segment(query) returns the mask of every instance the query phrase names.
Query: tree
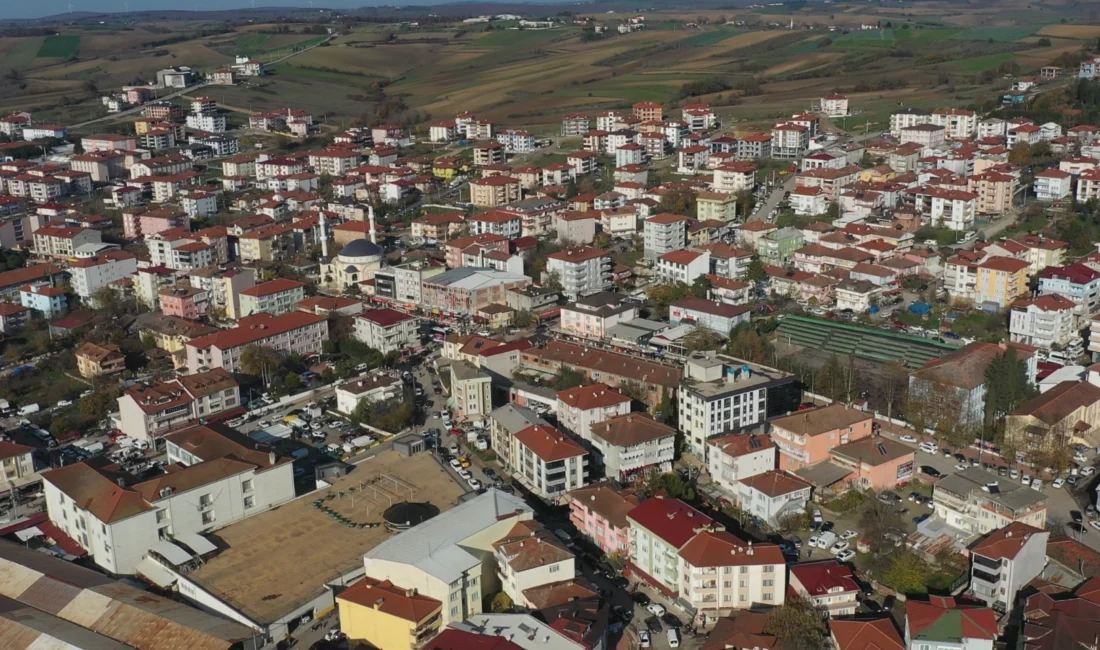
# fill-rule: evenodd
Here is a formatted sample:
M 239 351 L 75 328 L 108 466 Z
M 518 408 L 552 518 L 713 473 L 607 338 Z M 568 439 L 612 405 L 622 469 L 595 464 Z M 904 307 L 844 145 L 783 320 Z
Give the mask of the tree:
M 554 386 L 556 390 L 567 390 L 567 389 L 585 385 L 588 383 L 587 377 L 582 373 L 571 368 L 563 368 Z
M 766 266 L 760 258 L 754 254 L 747 269 L 747 279 L 751 282 L 757 283 L 766 281 L 769 277 L 767 273 Z
M 523 329 L 529 327 L 534 324 L 535 319 L 532 313 L 527 310 L 520 310 L 515 312 L 513 319 L 513 325 L 518 328 Z
M 688 351 L 711 350 L 716 350 L 721 344 L 723 339 L 719 334 L 708 328 L 702 326 L 698 326 L 683 337 L 683 347 Z
M 686 189 L 675 189 L 663 195 L 658 207 L 658 212 L 686 215 L 693 215 L 696 210 L 697 193 L 694 190 Z
M 985 422 L 996 421 L 1019 406 L 1030 397 L 1032 391 L 1028 384 L 1026 363 L 1018 359 L 1015 347 L 1008 346 L 1003 354 L 996 358 L 987 366 L 985 374 L 987 388 Z
M 890 564 L 880 576 L 880 581 L 900 593 L 908 595 L 927 593 L 927 584 L 932 571 L 928 564 L 914 553 L 902 553 L 895 556 Z
M 821 613 L 814 608 L 811 603 L 800 597 L 795 596 L 786 598 L 785 604 L 770 610 L 763 632 L 776 636 L 785 650 L 817 650 L 824 647 L 824 640 L 830 636 Z
M 708 298 L 713 285 L 706 275 L 699 275 L 693 282 L 690 289 L 692 296 L 700 298 Z
M 559 271 L 553 271 L 546 274 L 544 274 L 544 279 L 543 284 L 546 288 L 556 292 L 561 292 L 563 288 L 561 281 Z
M 292 372 L 288 372 L 284 378 L 284 386 L 288 393 L 293 393 L 301 388 L 303 382 L 299 374 Z
M 1031 146 L 1024 142 L 1019 142 L 1012 147 L 1009 153 L 1008 159 L 1010 163 L 1022 167 L 1031 165 L 1032 159 Z
M 265 384 L 269 383 L 270 378 L 267 374 L 279 365 L 279 357 L 275 350 L 269 347 L 254 344 L 248 346 L 242 351 L 240 366 L 242 371 L 247 374 L 260 377 Z
M 895 405 L 900 399 L 908 382 L 908 373 L 904 365 L 898 361 L 891 361 L 884 366 L 879 385 L 882 390 L 882 397 L 885 402 L 887 418 L 892 418 L 892 412 Z
M 491 611 L 495 613 L 501 613 L 510 611 L 513 608 L 514 604 L 510 596 L 506 593 L 502 591 L 494 595 L 491 602 Z
M 742 324 L 730 331 L 730 339 L 726 348 L 727 353 L 737 358 L 754 363 L 766 363 L 772 354 L 772 347 L 764 337 L 747 324 Z
M 692 293 L 691 289 L 685 284 L 680 282 L 651 285 L 647 290 L 647 297 L 655 304 L 661 307 L 666 307 L 675 302 L 691 297 Z
M 649 497 L 660 494 L 690 502 L 696 499 L 695 489 L 678 473 L 673 472 L 662 474 L 652 473 L 643 488 L 643 492 Z

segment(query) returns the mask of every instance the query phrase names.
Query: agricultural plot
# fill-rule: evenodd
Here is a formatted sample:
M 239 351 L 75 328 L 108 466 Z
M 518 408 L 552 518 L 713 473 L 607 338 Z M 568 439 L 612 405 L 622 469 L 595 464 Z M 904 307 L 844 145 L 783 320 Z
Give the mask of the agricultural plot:
M 740 30 L 722 28 L 717 30 L 697 34 L 681 41 L 679 44 L 694 47 L 702 47 L 714 45 L 744 33 Z
M 1039 29 L 1040 25 L 1025 25 L 1013 27 L 980 27 L 967 29 L 951 37 L 955 40 L 987 41 L 1002 42 L 1012 42 L 1032 35 Z
M 37 58 L 57 58 L 68 59 L 76 56 L 79 50 L 81 37 L 77 35 L 52 35 L 46 37 L 36 55 Z
M 44 37 L 29 37 L 16 39 L 6 39 L 11 45 L 0 61 L 3 67 L 7 67 L 18 70 L 25 69 L 33 63 L 44 41 Z M 5 40 L 0 38 L 0 43 Z
M 938 43 L 952 38 L 964 30 L 961 29 L 949 28 L 924 28 L 920 29 L 906 29 L 894 30 L 894 38 L 901 43 L 908 45 L 921 45 Z
M 999 53 L 957 60 L 947 64 L 952 68 L 964 72 L 978 73 L 990 69 L 997 69 L 1001 64 L 1014 59 L 1014 54 L 1010 53 Z

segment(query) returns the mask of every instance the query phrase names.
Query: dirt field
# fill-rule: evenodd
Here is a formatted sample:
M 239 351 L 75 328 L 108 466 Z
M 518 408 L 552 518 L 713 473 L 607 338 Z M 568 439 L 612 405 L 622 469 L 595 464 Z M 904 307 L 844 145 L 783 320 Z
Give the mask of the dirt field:
M 355 471 L 328 488 L 217 531 L 210 536 L 218 539 L 221 553 L 189 576 L 259 621 L 270 621 L 320 593 L 325 582 L 351 571 L 362 562 L 362 555 L 391 535 L 385 528 L 353 528 L 338 522 L 314 507 L 315 500 L 343 492 L 345 496 L 324 501 L 326 505 L 354 522 L 377 522 L 388 505 L 356 496 L 364 491 L 358 488 L 361 482 L 384 474 L 396 477 L 414 486 L 412 493 L 392 488 L 396 501 L 430 502 L 442 511 L 451 509 L 464 492 L 432 457 L 426 454 L 404 457 L 393 451 L 387 451 L 357 466 Z

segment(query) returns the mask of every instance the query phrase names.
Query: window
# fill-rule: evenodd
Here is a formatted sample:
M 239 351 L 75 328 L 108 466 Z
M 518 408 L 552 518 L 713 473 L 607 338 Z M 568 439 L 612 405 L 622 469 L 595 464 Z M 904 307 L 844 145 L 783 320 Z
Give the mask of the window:
M 459 592 L 452 592 L 450 596 L 450 601 L 453 602 L 457 600 L 459 596 Z
M 556 565 L 551 565 L 549 568 L 549 572 L 552 573 L 558 572 L 560 569 L 560 565 L 554 564 Z
M 732 581 L 724 581 L 723 586 L 726 588 L 731 588 L 732 586 Z
M 723 597 L 723 601 L 726 602 L 730 602 L 731 600 L 731 595 L 727 594 L 726 593 Z
M 764 574 L 765 573 L 772 573 L 776 570 L 774 565 L 765 565 L 763 569 Z
M 743 602 L 747 600 L 747 596 L 744 594 L 740 594 L 738 600 Z
M 770 593 L 764 593 L 762 597 L 764 601 L 771 601 L 772 599 L 772 594 Z
M 451 616 L 453 617 L 457 617 L 459 612 L 458 611 L 458 607 L 452 607 L 450 611 Z
M 762 582 L 765 587 L 769 587 L 774 585 L 774 580 L 767 579 Z
M 249 492 L 253 491 L 253 479 L 249 479 L 242 482 L 242 490 L 245 492 Z
M 200 496 L 199 501 L 200 506 L 206 508 L 204 507 L 209 507 L 212 503 L 211 499 L 210 494 L 205 494 Z
M 214 523 L 215 519 L 215 513 L 212 511 L 207 511 L 202 513 L 202 521 L 203 525 L 208 525 Z
M 740 566 L 742 567 L 739 567 L 739 573 L 742 574 L 747 574 L 748 572 L 748 567 L 744 566 Z
M 247 509 L 255 507 L 255 498 L 252 496 L 246 496 L 244 499 L 244 507 Z
M 744 588 L 747 586 L 747 581 L 745 580 L 740 580 L 739 583 L 739 587 Z

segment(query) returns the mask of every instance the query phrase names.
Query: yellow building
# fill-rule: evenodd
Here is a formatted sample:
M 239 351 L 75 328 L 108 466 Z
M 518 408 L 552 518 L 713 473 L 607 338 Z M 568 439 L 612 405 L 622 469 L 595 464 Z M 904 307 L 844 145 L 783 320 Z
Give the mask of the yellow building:
M 501 175 L 482 178 L 470 182 L 470 203 L 476 207 L 483 208 L 491 208 L 501 206 L 521 199 L 521 189 L 519 179 Z
M 696 218 L 701 221 L 716 220 L 727 222 L 733 221 L 736 217 L 737 207 L 737 197 L 733 194 L 714 192 L 698 192 L 697 197 L 697 213 Z
M 860 181 L 877 183 L 878 182 L 887 182 L 894 179 L 897 175 L 897 172 L 887 165 L 881 165 L 860 171 Z
M 975 304 L 980 305 L 987 303 L 994 304 L 1003 309 L 1018 298 L 1026 296 L 1029 290 L 1027 272 L 1030 266 L 1026 261 L 1008 257 L 991 257 L 977 266 L 975 294 Z
M 442 602 L 419 593 L 414 589 L 405 589 L 390 582 L 364 577 L 339 594 L 337 600 L 341 629 L 352 642 L 364 641 L 382 650 L 413 650 L 438 633 L 441 627 Z

